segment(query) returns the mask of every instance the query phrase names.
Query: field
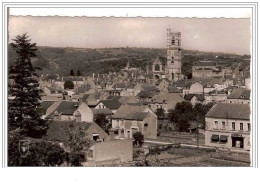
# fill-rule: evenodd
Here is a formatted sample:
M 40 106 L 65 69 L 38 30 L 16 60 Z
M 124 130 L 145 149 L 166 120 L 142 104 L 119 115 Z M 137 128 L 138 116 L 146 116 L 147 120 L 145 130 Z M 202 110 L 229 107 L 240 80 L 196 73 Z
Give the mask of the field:
M 223 152 L 216 152 L 216 150 L 212 149 L 185 148 L 181 147 L 182 148 L 173 148 L 167 151 L 164 151 L 159 154 L 151 155 L 147 156 L 147 162 L 149 166 L 182 167 L 219 167 L 223 166 L 230 167 L 246 167 L 250 166 L 250 155 L 246 153 L 234 153 L 222 151 Z M 139 157 L 140 162 L 144 158 Z

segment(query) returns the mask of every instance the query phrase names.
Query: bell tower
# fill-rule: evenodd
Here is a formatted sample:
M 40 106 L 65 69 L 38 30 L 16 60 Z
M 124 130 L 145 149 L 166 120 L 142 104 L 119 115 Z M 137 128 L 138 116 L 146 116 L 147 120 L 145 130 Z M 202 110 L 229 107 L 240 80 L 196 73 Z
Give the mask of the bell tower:
M 168 77 L 168 80 L 177 81 L 182 79 L 181 68 L 181 33 L 179 32 L 172 32 L 170 28 L 168 28 L 167 31 L 167 64 L 165 70 L 165 74 L 167 79 Z

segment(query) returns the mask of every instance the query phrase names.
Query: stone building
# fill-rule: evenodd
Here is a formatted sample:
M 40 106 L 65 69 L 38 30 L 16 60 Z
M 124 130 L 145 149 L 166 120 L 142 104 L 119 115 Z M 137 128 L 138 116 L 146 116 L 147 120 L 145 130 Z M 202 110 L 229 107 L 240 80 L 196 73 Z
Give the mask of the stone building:
M 182 64 L 181 59 L 182 54 L 181 53 L 181 33 L 179 32 L 172 32 L 170 28 L 168 28 L 167 31 L 167 64 L 165 70 L 165 75 L 168 80 L 177 81 L 182 79 L 183 77 L 181 72 L 181 68 Z
M 205 139 L 205 144 L 210 146 L 226 148 L 230 149 L 231 148 L 246 150 L 250 150 L 250 132 L 251 128 L 250 119 L 250 104 L 238 104 L 220 103 L 212 107 L 210 111 L 206 115 L 205 122 L 206 120 Z

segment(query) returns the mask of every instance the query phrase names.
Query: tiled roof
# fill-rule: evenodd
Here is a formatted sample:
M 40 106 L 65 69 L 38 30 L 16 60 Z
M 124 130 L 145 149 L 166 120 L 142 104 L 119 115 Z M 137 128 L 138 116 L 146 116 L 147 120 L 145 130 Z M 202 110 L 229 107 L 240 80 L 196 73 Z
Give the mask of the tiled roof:
M 156 103 L 162 103 L 173 104 L 175 105 L 176 103 L 184 101 L 184 100 L 179 94 L 173 93 L 161 93 L 153 97 L 153 102 Z
M 250 90 L 240 89 L 234 89 L 228 97 L 228 99 L 241 99 L 250 100 L 250 92 L 251 92 Z
M 48 109 L 52 104 L 56 102 L 57 101 L 44 101 L 42 103 L 41 101 L 41 105 L 37 108 L 45 109 Z
M 122 104 L 117 100 L 116 99 L 113 99 L 109 100 L 103 100 L 102 102 L 105 106 L 111 110 L 115 110 L 119 108 Z
M 74 111 L 78 108 L 79 104 L 79 102 L 63 101 L 62 101 L 56 109 L 46 117 L 48 119 L 53 118 L 54 112 L 57 111 L 58 113 L 62 113 L 62 115 L 73 115 Z
M 92 124 L 92 123 L 81 122 L 69 121 L 53 121 L 49 122 L 49 127 L 46 134 L 46 138 L 51 141 L 66 141 L 68 138 L 68 134 L 67 130 L 71 128 L 75 128 L 74 129 L 81 127 L 85 129 L 87 131 Z
M 129 114 L 132 114 L 140 112 L 144 112 L 147 107 L 148 106 L 136 106 L 122 105 L 113 116 L 113 118 L 122 119 L 128 119 Z
M 147 112 L 132 112 L 128 114 L 125 119 L 128 120 L 136 120 L 141 121 L 145 119 L 149 113 Z
M 195 95 L 196 97 L 199 101 L 204 101 L 205 99 L 203 94 L 186 94 L 184 97 L 184 99 L 190 101 Z
M 169 86 L 168 88 L 168 92 L 171 93 L 180 93 L 180 90 L 175 86 Z
M 217 118 L 234 119 L 238 119 L 249 120 L 250 118 L 250 105 L 248 104 L 238 104 L 224 103 L 220 103 L 218 104 L 217 104 L 213 107 L 210 110 L 206 115 L 206 117 Z
M 94 115 L 101 114 L 108 115 L 112 115 L 113 114 L 111 110 L 107 108 L 103 109 L 92 109 Z

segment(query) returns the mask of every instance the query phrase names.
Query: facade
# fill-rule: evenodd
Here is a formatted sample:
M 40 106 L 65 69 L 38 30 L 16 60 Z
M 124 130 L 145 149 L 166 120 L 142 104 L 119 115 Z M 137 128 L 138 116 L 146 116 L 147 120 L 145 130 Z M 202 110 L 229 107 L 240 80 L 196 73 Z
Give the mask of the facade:
M 220 67 L 216 66 L 216 62 L 212 61 L 200 61 L 192 66 L 192 77 L 195 78 L 207 78 L 218 77 L 222 77 L 222 71 Z
M 221 103 L 216 105 L 207 113 L 205 121 L 206 121 L 205 138 L 205 144 L 211 146 L 225 148 L 229 149 L 232 148 L 246 150 L 250 150 L 250 132 L 251 128 L 250 119 L 250 106 L 247 104 L 237 104 Z
M 157 109 L 164 109 L 165 113 L 169 113 L 167 112 L 171 109 L 174 109 L 177 103 L 183 102 L 184 100 L 179 94 L 175 93 L 166 93 L 162 92 L 155 96 L 154 96 L 150 105 L 151 108 L 155 113 Z
M 153 111 L 147 106 L 138 106 L 126 105 L 122 105 L 114 115 L 113 114 L 112 121 L 112 129 L 115 133 L 117 139 L 125 139 L 132 138 L 134 133 L 138 131 L 140 131 L 144 136 L 144 138 L 156 139 L 157 137 L 157 115 L 153 113 Z
M 131 162 L 133 159 L 133 144 L 131 140 L 129 139 L 126 139 L 122 140 L 115 140 L 104 142 L 94 144 L 89 150 L 87 156 L 87 158 L 89 165 L 93 165 L 112 164 L 116 162 Z
M 172 32 L 168 27 L 167 32 L 167 64 L 165 70 L 165 75 L 168 80 L 177 81 L 182 79 L 181 68 L 182 63 L 181 62 L 181 39 L 181 33 L 179 32 Z
M 234 89 L 227 98 L 227 103 L 231 103 L 246 104 L 250 104 L 250 96 L 251 90 L 250 90 L 239 88 L 235 89 Z

